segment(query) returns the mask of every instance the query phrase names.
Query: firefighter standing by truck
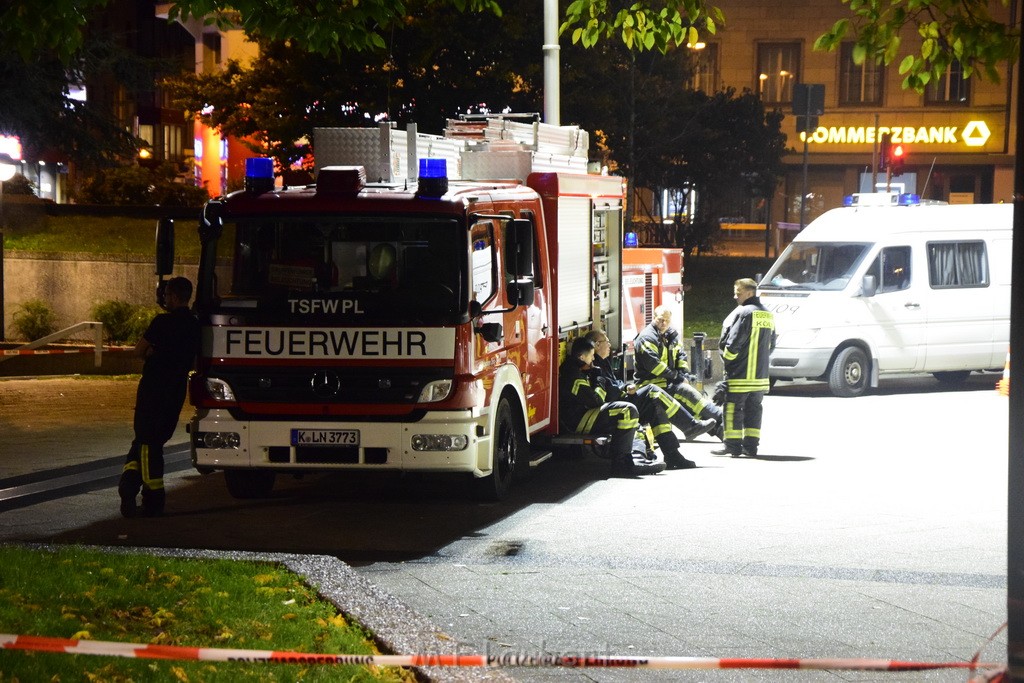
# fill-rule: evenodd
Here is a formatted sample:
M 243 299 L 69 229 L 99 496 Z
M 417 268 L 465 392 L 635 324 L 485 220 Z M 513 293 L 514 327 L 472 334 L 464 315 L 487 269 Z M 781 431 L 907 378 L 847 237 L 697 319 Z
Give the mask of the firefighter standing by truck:
M 734 282 L 734 297 L 738 305 L 726 318 L 720 343 L 725 369 L 726 384 L 724 446 L 712 454 L 737 456 L 741 455 L 756 456 L 760 439 L 763 395 L 769 391 L 769 356 L 774 347 L 776 338 L 773 314 L 765 309 L 757 296 L 756 281 L 745 277 Z
M 634 377 L 639 386 L 653 384 L 664 389 L 685 407 L 692 415 L 701 420 L 714 419 L 718 424 L 716 434 L 722 437 L 723 411 L 706 396 L 691 385 L 688 380 L 690 370 L 685 353 L 682 349 L 679 332 L 671 326 L 672 311 L 668 306 L 658 306 L 654 311 L 653 321 L 639 333 L 634 342 L 635 366 Z
M 193 290 L 191 282 L 182 276 L 167 280 L 164 296 L 166 312 L 155 317 L 135 347 L 135 352 L 146 360 L 138 387 L 134 415 L 134 437 L 119 483 L 120 509 L 122 516 L 131 517 L 138 513 L 137 498 L 141 488 L 143 515 L 150 517 L 162 515 L 164 509 L 165 495 L 163 480 L 163 446 L 173 434 L 185 399 L 188 373 L 193 367 L 200 340 L 200 325 L 188 306 Z

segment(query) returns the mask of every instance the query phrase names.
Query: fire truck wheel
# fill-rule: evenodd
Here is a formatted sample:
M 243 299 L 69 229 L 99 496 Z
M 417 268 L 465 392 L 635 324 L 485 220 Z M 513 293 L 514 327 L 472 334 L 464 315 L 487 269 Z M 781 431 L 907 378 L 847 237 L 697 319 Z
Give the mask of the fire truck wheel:
M 275 481 L 275 472 L 267 470 L 228 469 L 224 471 L 226 485 L 230 494 L 237 499 L 248 499 L 265 498 L 269 496 Z
M 491 475 L 475 480 L 478 496 L 483 500 L 495 501 L 503 499 L 509 493 L 516 471 L 525 457 L 526 442 L 521 421 L 517 420 L 508 398 L 503 398 L 498 402 L 493 439 L 493 462 Z

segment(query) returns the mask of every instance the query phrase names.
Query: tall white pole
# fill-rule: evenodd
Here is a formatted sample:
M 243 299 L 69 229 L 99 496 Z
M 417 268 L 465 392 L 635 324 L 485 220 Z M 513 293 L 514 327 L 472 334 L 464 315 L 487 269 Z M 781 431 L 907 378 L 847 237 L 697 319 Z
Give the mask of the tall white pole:
M 544 41 L 543 48 L 544 62 L 544 122 L 553 125 L 560 125 L 560 85 L 558 31 L 558 0 L 544 0 Z

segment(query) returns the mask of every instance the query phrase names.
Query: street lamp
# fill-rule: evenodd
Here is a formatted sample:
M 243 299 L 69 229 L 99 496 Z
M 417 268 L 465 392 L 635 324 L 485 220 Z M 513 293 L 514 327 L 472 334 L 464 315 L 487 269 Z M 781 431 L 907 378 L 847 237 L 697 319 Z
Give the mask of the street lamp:
M 5 328 L 4 287 L 4 274 L 3 265 L 4 255 L 3 248 L 5 223 L 3 209 L 3 184 L 13 177 L 18 167 L 14 159 L 5 153 L 0 153 L 0 341 L 5 340 Z

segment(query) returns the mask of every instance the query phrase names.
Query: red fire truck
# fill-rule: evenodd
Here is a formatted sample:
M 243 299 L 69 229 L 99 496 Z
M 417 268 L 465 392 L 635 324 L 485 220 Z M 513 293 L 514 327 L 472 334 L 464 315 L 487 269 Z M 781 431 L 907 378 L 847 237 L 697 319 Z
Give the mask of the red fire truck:
M 621 230 L 625 183 L 622 178 L 587 174 L 587 134 L 577 128 L 527 124 L 497 118 L 470 125 L 453 122 L 444 136 L 428 136 L 383 125 L 378 129 L 322 129 L 315 131 L 316 184 L 275 189 L 271 160 L 250 160 L 245 189 L 207 203 L 198 229 L 202 245 L 195 306 L 203 328 L 203 344 L 189 390 L 196 411 L 190 422 L 193 464 L 200 470 L 223 470 L 230 494 L 244 498 L 268 496 L 276 475 L 329 470 L 362 470 L 463 473 L 486 499 L 504 497 L 516 476 L 550 456 L 551 438 L 558 433 L 557 370 L 567 340 L 598 325 L 608 330 L 614 344 L 621 344 Z M 173 225 L 163 220 L 158 236 L 158 275 L 170 275 Z

